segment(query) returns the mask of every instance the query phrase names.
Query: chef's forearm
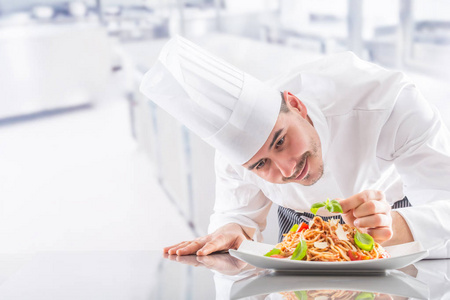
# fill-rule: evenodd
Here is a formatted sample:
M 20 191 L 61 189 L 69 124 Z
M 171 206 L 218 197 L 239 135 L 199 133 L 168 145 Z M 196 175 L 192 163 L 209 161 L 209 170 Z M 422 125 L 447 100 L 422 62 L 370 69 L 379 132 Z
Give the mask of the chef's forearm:
M 392 210 L 391 214 L 392 218 L 392 223 L 393 235 L 391 239 L 387 241 L 382 243 L 383 246 L 388 246 L 406 243 L 414 241 L 414 239 L 410 229 L 407 223 L 403 217 L 397 212 Z

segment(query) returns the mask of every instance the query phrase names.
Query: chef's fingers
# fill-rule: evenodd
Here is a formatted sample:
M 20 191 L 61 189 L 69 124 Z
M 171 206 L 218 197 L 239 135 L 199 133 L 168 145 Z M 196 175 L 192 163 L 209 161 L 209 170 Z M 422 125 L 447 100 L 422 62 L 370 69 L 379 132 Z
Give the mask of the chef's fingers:
M 368 216 L 378 214 L 387 214 L 391 211 L 391 207 L 388 203 L 387 201 L 371 200 L 368 201 L 362 204 L 352 211 L 355 218 L 361 218 L 365 216 Z
M 375 190 L 367 190 L 362 192 L 361 192 L 350 197 L 346 199 L 340 200 L 339 201 L 340 204 L 342 208 L 344 214 L 350 211 L 350 210 L 358 208 L 362 204 L 372 200 L 382 201 L 386 199 L 383 192 Z
M 227 244 L 228 246 L 231 242 L 230 237 L 231 236 L 222 234 L 218 234 L 213 236 L 215 237 L 212 239 L 203 246 L 196 254 L 199 255 L 207 255 L 213 252 L 219 251 L 222 250 L 228 250 Z
M 393 235 L 393 231 L 391 227 L 382 227 L 380 228 L 371 228 L 367 229 L 367 233 L 373 237 L 376 242 L 381 243 L 391 239 Z
M 392 219 L 390 215 L 384 214 L 373 214 L 375 215 L 366 216 L 361 218 L 357 218 L 354 222 L 354 226 L 360 228 L 368 228 L 387 227 L 391 227 L 392 225 Z
M 193 241 L 186 241 L 188 242 L 183 242 L 178 245 L 179 246 L 174 247 L 168 251 L 169 254 L 173 254 L 182 255 L 192 254 L 192 253 L 188 253 L 185 251 L 180 251 L 187 247 L 193 243 Z M 196 249 L 195 251 L 193 253 L 195 253 Z M 182 253 L 184 254 L 181 254 Z
M 163 252 L 165 253 L 168 253 L 169 250 L 179 245 L 180 243 L 177 244 L 169 246 L 163 248 Z
M 198 239 L 190 242 L 186 245 L 177 249 L 176 252 L 177 255 L 185 255 L 194 254 L 205 245 L 205 242 L 202 240 L 198 240 Z
M 186 245 L 190 242 L 188 241 L 184 241 L 179 243 L 178 243 L 174 245 L 163 248 L 163 251 L 166 253 L 171 254 L 175 254 L 175 253 L 176 250 L 173 249 L 180 249 L 178 248 L 183 247 L 183 245 Z M 172 250 L 173 250 L 175 251 L 171 251 Z
M 353 226 L 354 222 L 357 219 L 354 217 L 353 210 L 350 210 L 346 212 L 347 213 L 342 214 L 343 220 L 344 218 L 345 223 Z

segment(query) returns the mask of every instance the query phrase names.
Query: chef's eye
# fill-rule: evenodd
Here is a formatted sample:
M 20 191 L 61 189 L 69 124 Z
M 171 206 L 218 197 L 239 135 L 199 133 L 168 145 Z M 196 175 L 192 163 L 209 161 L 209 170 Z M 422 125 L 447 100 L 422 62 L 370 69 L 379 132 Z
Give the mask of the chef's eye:
M 277 142 L 276 147 L 277 148 L 278 148 L 283 145 L 285 138 L 285 136 L 284 136 Z
M 256 166 L 255 168 L 258 170 L 264 167 L 265 163 L 266 163 L 266 159 L 262 159 L 264 160 L 260 160 Z

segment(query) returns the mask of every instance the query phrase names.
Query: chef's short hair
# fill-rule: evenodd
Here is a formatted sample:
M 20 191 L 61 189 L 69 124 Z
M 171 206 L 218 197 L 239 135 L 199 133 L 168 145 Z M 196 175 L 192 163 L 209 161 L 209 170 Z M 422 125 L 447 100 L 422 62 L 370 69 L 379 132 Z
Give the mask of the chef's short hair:
M 281 92 L 281 100 L 280 113 L 285 113 L 289 112 L 289 109 L 284 98 L 283 92 Z

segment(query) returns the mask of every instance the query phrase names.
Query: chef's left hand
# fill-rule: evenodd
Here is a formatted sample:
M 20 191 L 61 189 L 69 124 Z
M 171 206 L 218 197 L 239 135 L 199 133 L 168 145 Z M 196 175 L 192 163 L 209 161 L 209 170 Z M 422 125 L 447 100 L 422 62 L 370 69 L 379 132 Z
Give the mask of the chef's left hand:
M 392 224 L 391 207 L 387 201 L 383 192 L 374 190 L 367 190 L 345 199 L 339 199 L 343 212 L 342 216 L 345 222 L 358 228 L 369 234 L 379 243 L 384 242 L 392 238 L 393 234 Z

